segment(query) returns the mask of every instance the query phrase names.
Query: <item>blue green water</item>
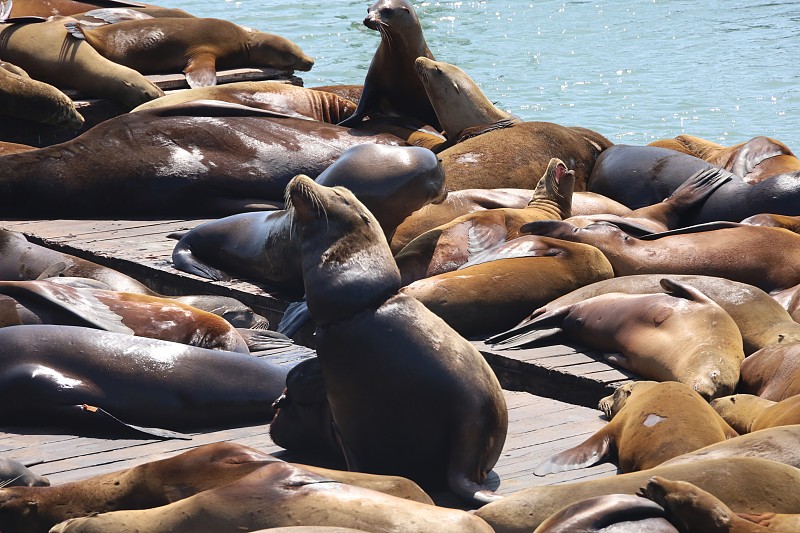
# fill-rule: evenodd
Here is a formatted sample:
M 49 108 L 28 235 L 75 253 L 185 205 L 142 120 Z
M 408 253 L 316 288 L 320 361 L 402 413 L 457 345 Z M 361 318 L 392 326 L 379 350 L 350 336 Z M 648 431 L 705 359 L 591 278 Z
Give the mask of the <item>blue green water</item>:
M 694 0 L 539 1 L 479 0 L 413 2 L 431 51 L 438 60 L 453 63 L 468 73 L 496 105 L 527 120 L 541 120 L 592 128 L 618 143 L 639 144 L 687 133 L 728 145 L 763 134 L 780 139 L 800 154 L 800 36 L 800 3 L 796 0 L 732 0 L 701 2 Z M 309 73 L 299 73 L 307 86 L 341 83 L 362 83 L 380 36 L 361 24 L 372 1 L 335 0 L 294 3 L 280 0 L 156 0 L 160 5 L 182 8 L 196 15 L 221 18 L 291 38 L 317 61 Z

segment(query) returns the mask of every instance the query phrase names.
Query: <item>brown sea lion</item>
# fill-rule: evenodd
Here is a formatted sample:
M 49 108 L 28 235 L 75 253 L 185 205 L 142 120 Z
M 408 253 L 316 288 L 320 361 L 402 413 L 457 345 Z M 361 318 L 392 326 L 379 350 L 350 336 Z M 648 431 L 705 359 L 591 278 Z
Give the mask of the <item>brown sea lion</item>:
M 637 209 L 624 216 L 615 216 L 607 214 L 580 216 L 571 216 L 567 221 L 574 225 L 584 227 L 594 222 L 605 221 L 616 225 L 633 235 L 662 232 L 681 227 L 685 225 L 686 215 L 703 202 L 717 188 L 730 178 L 729 173 L 723 173 L 718 169 L 713 168 L 699 171 L 691 176 L 667 198 L 661 202 L 653 205 Z
M 738 394 L 714 400 L 711 405 L 726 421 L 740 433 L 748 433 L 754 431 L 786 425 L 800 424 L 800 396 L 793 396 L 777 402 L 765 399 L 754 395 L 744 394 Z
M 413 6 L 408 0 L 378 0 L 368 10 L 364 25 L 380 33 L 381 39 L 367 73 L 356 111 L 352 116 L 342 123 L 343 126 L 358 127 L 364 119 L 375 114 L 405 117 L 431 126 L 438 130 L 442 129 L 424 88 L 414 69 L 415 60 L 419 57 L 433 58 L 424 38 L 420 24 Z
M 680 464 L 707 459 L 738 457 L 756 457 L 774 461 L 800 468 L 800 425 L 788 425 L 764 429 L 741 435 L 676 457 L 661 464 L 665 465 Z
M 395 257 L 404 285 L 420 279 L 452 271 L 467 262 L 476 254 L 487 251 L 519 236 L 519 227 L 534 220 L 559 220 L 569 217 L 571 213 L 571 198 L 575 175 L 560 159 L 552 158 L 542 176 L 528 205 L 522 209 L 500 208 L 473 212 L 457 218 L 448 223 L 428 231 L 414 239 L 398 253 Z
M 561 331 L 577 342 L 606 353 L 606 359 L 644 378 L 659 381 L 678 381 L 692 388 L 707 400 L 731 394 L 739 380 L 739 369 L 744 356 L 741 336 L 735 322 L 721 307 L 696 288 L 665 278 L 660 283 L 669 294 L 639 294 L 608 293 L 558 308 L 523 322 L 515 328 L 486 340 L 500 349 L 522 346 Z
M 722 459 L 710 459 L 683 465 L 659 466 L 649 470 L 624 474 L 586 481 L 527 488 L 488 504 L 477 510 L 475 514 L 489 523 L 497 533 L 529 533 L 554 512 L 571 503 L 592 497 L 616 493 L 633 494 L 654 475 L 673 480 L 688 481 L 713 494 L 735 511 L 749 513 L 758 512 L 797 513 L 800 509 L 800 492 L 786 489 L 800 483 L 800 469 L 764 459 L 735 457 Z
M 796 233 L 800 233 L 800 217 L 796 216 L 781 215 L 766 213 L 756 214 L 741 221 L 740 223 L 760 226 L 777 227 L 787 229 Z
M 3 424 L 62 424 L 89 420 L 81 405 L 99 407 L 126 423 L 150 427 L 196 428 L 238 423 L 267 423 L 272 417 L 271 403 L 283 390 L 287 369 L 248 354 L 207 349 L 170 342 L 74 326 L 40 325 L 24 325 L 0 328 L 0 342 L 7 354 L 0 363 L 0 419 Z M 23 411 L 18 408 L 22 403 L 27 407 Z
M 531 176 L 542 176 L 551 158 L 560 158 L 575 174 L 575 191 L 586 191 L 586 183 L 597 156 L 613 143 L 601 135 L 588 129 L 575 127 L 570 128 L 547 122 L 521 122 L 493 105 L 469 76 L 453 65 L 421 59 L 417 63 L 417 68 L 430 100 L 450 141 L 460 131 L 456 145 L 439 152 L 444 164 L 450 190 L 473 188 L 531 188 Z
M 300 262 L 300 242 L 294 214 L 290 209 L 267 213 L 244 213 L 208 222 L 194 228 L 181 237 L 172 254 L 173 264 L 178 269 L 211 279 L 227 279 L 231 275 L 237 275 L 288 291 L 301 292 L 303 283 Z M 442 200 L 446 194 L 444 173 L 436 155 L 424 148 L 377 145 L 371 144 L 351 147 L 315 180 L 324 186 L 345 186 L 364 204 L 377 219 L 387 239 L 391 239 L 397 225 L 409 214 L 425 204 Z
M 336 124 L 353 113 L 356 104 L 332 94 L 287 84 L 268 81 L 252 81 L 225 84 L 178 91 L 146 103 L 134 109 L 133 112 L 198 100 L 219 100 L 277 112 L 289 115 L 294 114 L 323 122 Z
M 41 123 L 53 125 L 63 129 L 78 130 L 83 126 L 84 119 L 76 109 L 72 100 L 59 90 L 51 85 L 31 79 L 22 69 L 9 69 L 4 67 L 9 63 L 0 62 L 0 115 L 10 116 Z
M 652 501 L 638 496 L 619 494 L 612 494 L 583 500 L 565 507 L 549 517 L 537 527 L 534 533 L 594 533 L 598 532 L 629 533 L 637 533 L 645 531 L 649 533 L 679 533 L 665 518 L 664 509 Z
M 521 227 L 520 232 L 548 236 L 597 246 L 610 261 L 617 276 L 637 274 L 698 274 L 722 277 L 755 286 L 767 292 L 785 289 L 800 283 L 800 273 L 794 267 L 800 260 L 800 236 L 785 229 L 742 225 L 709 231 L 689 230 L 685 233 L 650 234 L 645 240 L 633 238 L 618 227 L 608 223 L 595 223 L 580 229 L 564 221 L 536 221 Z M 751 253 L 741 254 L 742 249 L 747 249 Z
M 765 527 L 739 516 L 715 496 L 691 483 L 675 480 L 671 480 L 658 476 L 653 476 L 637 494 L 652 500 L 663 507 L 670 522 L 678 526 L 682 533 L 792 533 L 797 531 L 796 527 L 800 525 L 800 515 L 792 515 L 793 527 L 771 526 Z
M 4 307 L 0 313 L 0 326 L 26 324 L 58 324 L 82 326 L 187 344 L 204 348 L 249 353 L 248 345 L 234 327 L 222 317 L 170 299 L 147 295 L 83 288 L 79 289 L 45 280 L 32 281 L 0 281 L 0 294 L 13 298 L 18 303 L 7 312 Z
M 713 300 L 728 313 L 737 325 L 742 336 L 744 353 L 747 357 L 764 347 L 779 344 L 789 344 L 800 340 L 800 327 L 770 295 L 751 285 L 713 276 L 691 275 L 669 275 L 670 279 L 695 287 Z M 529 317 L 534 318 L 547 312 L 603 294 L 613 292 L 632 294 L 649 294 L 663 292 L 661 281 L 665 275 L 657 274 L 624 275 L 623 276 L 597 282 L 577 289 L 535 310 Z
M 116 511 L 90 517 L 71 519 L 52 528 L 52 533 L 103 532 L 132 533 L 136 531 L 147 531 L 151 533 L 215 533 L 258 530 L 271 527 L 301 525 L 319 525 L 355 528 L 377 533 L 457 532 L 462 533 L 491 533 L 491 528 L 479 518 L 463 511 L 443 508 L 399 498 L 379 492 L 338 482 L 287 463 L 271 463 L 227 485 L 204 491 L 171 504 L 146 510 Z
M 740 391 L 744 393 L 752 394 L 776 402 L 800 394 L 800 342 L 790 342 L 785 344 L 765 347 L 746 358 L 742 365 Z
M 337 85 L 330 85 L 310 87 L 310 89 L 330 93 L 351 101 L 357 104 L 361 97 L 364 86 L 359 84 L 341 84 Z
M 496 248 L 479 263 L 470 262 L 457 270 L 418 280 L 404 287 L 401 292 L 417 299 L 461 334 L 467 337 L 483 336 L 500 332 L 518 323 L 533 307 L 581 286 L 612 277 L 613 271 L 605 256 L 594 247 L 553 239 L 528 236 L 511 240 Z M 517 246 L 521 249 L 519 257 L 515 257 Z
M 771 296 L 789 313 L 793 320 L 800 322 L 800 284 L 794 286 L 784 290 L 772 292 Z
M 15 17 L 30 16 L 46 17 L 71 15 L 81 13 L 98 8 L 116 8 L 120 7 L 141 8 L 147 4 L 117 0 L 90 0 L 86 1 L 66 0 L 13 0 L 13 7 L 10 14 Z
M 309 71 L 314 63 L 313 59 L 306 55 L 297 44 L 281 36 L 245 28 L 223 19 L 190 17 L 192 18 L 154 18 L 126 21 L 98 27 L 84 27 L 78 22 L 66 23 L 66 27 L 73 37 L 85 40 L 105 58 L 145 74 L 183 72 L 191 88 L 216 85 L 216 69 L 222 70 L 249 67 L 267 67 L 290 70 Z
M 480 485 L 500 455 L 507 429 L 507 410 L 501 388 L 492 370 L 477 350 L 417 300 L 399 293 L 400 275 L 382 231 L 369 211 L 347 189 L 320 186 L 306 176 L 298 176 L 291 181 L 287 191 L 301 235 L 303 277 L 309 310 L 316 323 L 316 345 L 330 405 L 349 470 L 398 474 L 425 485 L 446 483 L 455 494 L 472 501 L 488 501 L 497 497 Z M 385 424 L 387 408 L 393 413 L 390 422 Z
M 688 135 L 680 135 L 672 139 L 666 139 L 652 142 L 648 145 L 671 149 L 692 155 L 735 174 L 743 178 L 745 182 L 753 184 L 775 175 L 789 173 L 800 170 L 800 161 L 786 145 L 778 140 L 762 136 L 756 137 L 748 141 L 728 147 L 701 138 Z
M 37 149 L 33 146 L 10 142 L 0 141 L 0 155 L 4 155 L 23 152 Z
M 130 109 L 164 94 L 160 89 L 135 70 L 115 63 L 103 57 L 87 43 L 71 38 L 64 26 L 64 20 L 56 17 L 46 22 L 34 23 L 0 24 L 0 55 L 4 60 L 15 64 L 23 69 L 34 79 L 62 88 L 74 88 L 91 97 L 108 99 L 117 102 Z
M 599 406 L 610 420 L 609 424 L 577 446 L 559 453 L 549 458 L 534 469 L 536 475 L 543 475 L 591 466 L 603 460 L 615 450 L 619 466 L 623 472 L 639 471 L 654 467 L 673 457 L 737 436 L 736 432 L 709 406 L 707 401 L 694 391 L 681 383 L 642 381 L 620 386 L 612 395 L 602 399 Z
M 259 450 L 231 442 L 219 442 L 201 446 L 165 459 L 147 462 L 131 468 L 50 487 L 45 490 L 21 488 L 0 489 L 0 529 L 21 533 L 44 533 L 56 524 L 71 518 L 128 509 L 146 509 L 166 505 L 206 490 L 216 488 L 239 479 L 266 465 L 282 461 Z M 402 478 L 340 471 L 305 465 L 293 465 L 299 468 L 350 485 L 371 489 L 405 499 L 430 504 L 431 500 L 415 483 Z
M 530 201 L 534 193 L 533 189 L 464 189 L 449 192 L 447 198 L 441 203 L 428 205 L 411 214 L 398 228 L 390 243 L 393 253 L 397 253 L 414 238 L 429 230 L 452 221 L 459 217 L 476 211 L 499 208 L 524 208 Z M 609 214 L 623 216 L 632 213 L 630 209 L 619 203 L 597 194 L 585 192 L 573 192 L 571 212 L 573 216 Z
M 598 157 L 589 180 L 588 190 L 602 194 L 620 202 L 633 209 L 655 204 L 670 195 L 689 175 L 712 166 L 702 159 L 672 150 L 651 146 L 631 146 L 619 145 L 606 150 Z M 687 214 L 688 224 L 694 224 L 724 220 L 738 221 L 758 213 L 772 213 L 788 215 L 800 215 L 798 198 L 800 171 L 777 174 L 752 185 L 735 176 L 720 186 L 692 213 Z
M 374 135 L 312 120 L 276 116 L 271 112 L 223 102 L 188 103 L 118 116 L 101 123 L 74 139 L 60 144 L 0 158 L 0 207 L 7 216 L 15 212 L 24 217 L 154 215 L 168 213 L 172 218 L 180 213 L 195 216 L 223 216 L 248 210 L 273 209 L 282 203 L 285 186 L 293 176 L 302 173 L 316 177 L 348 148 L 361 144 L 404 144 L 398 138 L 386 134 Z

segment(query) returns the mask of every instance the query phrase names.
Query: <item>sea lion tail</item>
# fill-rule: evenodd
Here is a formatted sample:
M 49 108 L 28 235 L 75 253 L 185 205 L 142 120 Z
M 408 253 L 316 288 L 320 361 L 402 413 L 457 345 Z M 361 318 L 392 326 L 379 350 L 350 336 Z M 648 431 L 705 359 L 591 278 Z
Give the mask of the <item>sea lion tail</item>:
M 85 34 L 81 25 L 79 21 L 73 19 L 73 20 L 65 23 L 64 25 L 70 35 L 77 39 L 84 40 L 86 39 Z

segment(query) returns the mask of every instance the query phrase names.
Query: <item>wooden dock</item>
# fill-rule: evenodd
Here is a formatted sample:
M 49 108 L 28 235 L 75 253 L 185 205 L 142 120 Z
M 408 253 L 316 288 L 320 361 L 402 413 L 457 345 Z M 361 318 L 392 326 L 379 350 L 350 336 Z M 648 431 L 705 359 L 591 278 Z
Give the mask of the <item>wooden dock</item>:
M 533 468 L 550 455 L 579 444 L 606 423 L 596 408 L 599 399 L 630 379 L 630 375 L 608 365 L 599 354 L 575 346 L 555 345 L 523 350 L 496 351 L 477 339 L 475 344 L 493 367 L 505 388 L 510 417 L 509 433 L 503 453 L 487 484 L 504 495 L 527 487 L 616 474 L 616 467 L 607 463 L 590 468 L 538 478 L 532 474 Z M 191 229 L 205 220 L 56 220 L 52 221 L 0 220 L 0 227 L 21 232 L 31 241 L 103 264 L 126 273 L 164 294 L 221 294 L 239 298 L 276 324 L 287 304 L 258 285 L 241 281 L 213 282 L 173 269 L 170 256 L 176 241 L 166 237 L 169 233 Z M 291 460 L 301 460 L 286 454 L 269 439 L 268 424 L 249 427 L 230 428 L 193 434 L 191 441 L 134 439 L 109 439 L 76 435 L 54 430 L 7 428 L 0 435 L 0 451 L 21 461 L 42 461 L 31 468 L 58 483 L 75 480 L 165 457 L 206 443 L 227 440 L 249 445 Z M 286 352 L 284 364 L 293 364 L 312 353 L 310 349 L 299 346 Z M 450 495 L 440 494 L 434 498 L 444 505 L 463 505 Z M 304 343 L 310 339 L 301 335 L 299 342 Z

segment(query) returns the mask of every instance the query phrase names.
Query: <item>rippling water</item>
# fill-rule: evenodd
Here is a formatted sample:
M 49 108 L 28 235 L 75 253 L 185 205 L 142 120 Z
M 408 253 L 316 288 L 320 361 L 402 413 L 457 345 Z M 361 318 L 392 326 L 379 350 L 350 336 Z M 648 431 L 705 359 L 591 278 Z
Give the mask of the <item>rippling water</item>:
M 468 73 L 496 105 L 527 120 L 541 120 L 592 128 L 618 143 L 640 144 L 685 133 L 707 138 L 726 145 L 741 142 L 760 134 L 776 137 L 800 153 L 800 66 L 800 37 L 795 36 L 800 23 L 800 4 L 795 0 L 733 0 L 701 2 L 685 0 L 587 1 L 472 1 L 413 2 L 430 49 L 438 60 L 455 64 Z M 306 86 L 340 83 L 362 83 L 380 36 L 360 23 L 372 1 L 346 0 L 289 3 L 283 0 L 154 0 L 160 5 L 182 8 L 196 15 L 221 18 L 291 38 L 316 60 L 313 70 L 301 75 Z

